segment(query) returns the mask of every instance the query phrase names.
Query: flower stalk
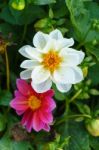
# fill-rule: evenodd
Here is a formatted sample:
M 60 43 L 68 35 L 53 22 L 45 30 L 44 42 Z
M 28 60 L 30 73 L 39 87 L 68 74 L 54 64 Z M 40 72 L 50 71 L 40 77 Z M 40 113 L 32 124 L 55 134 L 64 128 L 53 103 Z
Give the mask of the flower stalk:
M 81 94 L 82 90 L 81 88 L 71 99 L 69 102 L 70 104 L 72 102 Z
M 7 90 L 11 89 L 10 88 L 10 76 L 9 65 L 9 61 L 7 51 L 5 48 L 5 54 L 6 66 L 6 80 Z
M 64 118 L 58 121 L 57 122 L 55 125 L 59 125 L 64 122 L 70 120 L 68 119 L 72 119 L 78 117 L 82 117 L 91 119 L 92 117 L 90 115 L 84 114 L 77 114 L 73 115 L 70 115 L 66 116 L 68 115 L 64 116 Z

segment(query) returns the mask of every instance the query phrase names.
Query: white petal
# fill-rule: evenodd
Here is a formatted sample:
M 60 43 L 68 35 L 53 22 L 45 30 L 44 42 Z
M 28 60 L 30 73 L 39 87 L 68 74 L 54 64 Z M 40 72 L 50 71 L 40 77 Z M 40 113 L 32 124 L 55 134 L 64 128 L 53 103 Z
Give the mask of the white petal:
M 34 85 L 33 80 L 31 84 L 33 88 L 36 92 L 41 93 L 48 91 L 51 87 L 52 85 L 52 81 L 49 79 L 44 82 L 40 84 L 35 84 Z
M 57 29 L 53 31 L 49 34 L 50 37 L 56 40 L 63 38 L 62 33 Z
M 70 84 L 64 84 L 56 83 L 56 86 L 59 91 L 63 93 L 66 92 L 67 92 L 71 89 L 72 85 Z
M 77 66 L 72 68 L 74 72 L 75 76 L 75 79 L 73 84 L 78 83 L 82 81 L 84 79 L 82 70 L 78 67 Z
M 20 78 L 22 79 L 26 79 L 24 80 L 29 79 L 31 78 L 31 76 L 32 70 L 24 70 L 26 71 L 22 71 L 20 74 Z
M 62 66 L 66 65 L 67 66 L 75 66 L 79 64 L 80 64 L 80 62 L 79 55 L 75 54 L 69 54 L 61 53 L 60 55 L 63 59 L 62 63 L 61 64 Z
M 26 49 L 28 52 L 28 49 L 32 49 L 32 47 L 28 45 L 24 46 L 23 47 L 19 49 L 19 53 L 25 57 L 31 59 L 33 58 L 31 56 L 27 54 Z
M 45 48 L 40 50 L 39 48 L 38 51 L 40 51 L 42 53 L 46 53 L 50 51 L 51 50 L 55 50 L 55 42 L 57 42 L 53 39 L 50 39 L 50 37 L 45 47 L 43 47 Z
M 38 60 L 40 63 L 42 60 L 42 56 L 40 52 L 38 52 L 36 48 L 31 47 L 28 49 L 26 49 L 26 53 L 34 60 Z
M 62 67 L 55 71 L 54 72 L 53 76 L 57 83 L 58 82 L 64 84 L 72 83 L 71 84 L 73 83 L 75 79 L 74 72 L 71 67 L 63 67 L 62 65 Z
M 34 68 L 34 67 L 39 65 L 40 63 L 34 60 L 26 60 L 22 62 L 20 66 L 22 68 L 29 69 L 30 67 L 30 69 Z
M 48 40 L 48 35 L 41 32 L 37 32 L 34 37 L 33 39 L 33 43 L 35 47 L 39 49 L 43 49 L 46 45 Z
M 34 82 L 32 83 L 39 84 L 45 81 L 49 78 L 50 74 L 50 72 L 49 71 L 44 69 L 43 66 L 40 66 L 36 67 L 33 71 L 31 75 L 31 77 L 33 81 Z
M 79 56 L 79 64 L 82 62 L 85 56 L 85 53 L 83 51 L 79 51 L 71 48 L 67 48 L 67 50 L 66 50 L 68 54 L 75 54 Z
M 56 47 L 55 45 L 56 49 L 61 49 L 66 47 L 70 47 L 70 46 L 74 45 L 74 41 L 73 38 L 68 39 L 65 38 L 61 39 L 56 42 Z
M 73 50 L 70 48 L 65 48 L 61 50 L 59 54 L 62 58 L 63 56 L 63 64 L 74 66 L 79 64 L 83 61 L 85 53 L 84 55 L 84 52 L 75 50 L 73 48 Z
M 63 84 L 74 84 L 80 82 L 82 79 L 83 81 L 83 74 L 80 68 L 78 67 L 70 67 L 66 66 L 68 67 L 64 66 L 64 68 L 62 65 L 62 67 L 54 72 L 53 76 L 57 83 L 58 82 L 59 82 Z

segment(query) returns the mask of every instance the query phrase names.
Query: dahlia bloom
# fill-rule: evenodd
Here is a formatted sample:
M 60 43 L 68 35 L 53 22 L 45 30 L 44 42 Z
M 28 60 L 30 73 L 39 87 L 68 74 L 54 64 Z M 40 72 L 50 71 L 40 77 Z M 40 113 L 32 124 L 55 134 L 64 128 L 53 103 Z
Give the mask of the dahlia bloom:
M 28 84 L 25 80 L 19 79 L 17 81 L 17 86 L 18 90 L 15 91 L 15 98 L 10 102 L 10 106 L 14 109 L 15 109 L 17 114 L 19 115 L 23 115 L 22 121 L 21 122 L 23 126 L 25 126 L 29 133 L 30 131 L 31 133 L 32 128 L 36 131 L 38 132 L 39 131 L 42 129 L 46 131 L 48 131 L 50 130 L 50 126 L 49 126 L 53 121 L 53 117 L 52 112 L 56 105 L 52 97 L 54 94 L 53 90 L 50 90 L 42 94 L 39 94 L 34 91 L 30 84 Z
M 19 51 L 20 53 L 28 59 L 22 62 L 21 67 L 25 69 L 25 71 L 22 71 L 20 75 L 21 78 L 24 79 L 32 79 L 32 83 L 31 83 L 34 90 L 40 93 L 41 93 L 45 92 L 51 88 L 53 82 L 55 83 L 58 90 L 62 92 L 66 92 L 69 91 L 72 85 L 78 83 L 83 80 L 83 75 L 82 71 L 78 65 L 83 61 L 84 57 L 84 52 L 75 50 L 76 49 L 70 48 L 74 43 L 74 41 L 72 38 L 68 39 L 67 38 L 63 38 L 62 33 L 58 30 L 57 29 L 48 34 L 46 34 L 41 32 L 37 32 L 34 37 L 33 40 L 34 47 L 32 47 L 28 45 L 22 47 Z

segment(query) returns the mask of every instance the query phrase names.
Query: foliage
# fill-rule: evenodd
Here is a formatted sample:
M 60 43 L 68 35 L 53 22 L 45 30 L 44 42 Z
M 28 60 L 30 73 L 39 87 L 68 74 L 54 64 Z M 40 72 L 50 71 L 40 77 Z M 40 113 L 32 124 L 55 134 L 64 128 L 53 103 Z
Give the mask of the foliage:
M 8 0 L 1 0 L 0 7 L 0 149 L 3 150 L 69 150 L 99 150 L 99 137 L 95 137 L 90 134 L 86 128 L 86 123 L 84 123 L 90 119 L 97 119 L 99 116 L 99 4 L 98 0 Z M 48 33 L 56 28 L 60 29 L 65 37 L 73 37 L 75 41 L 74 47 L 79 50 L 81 49 L 85 52 L 86 56 L 84 61 L 81 66 L 84 74 L 85 79 L 80 83 L 73 86 L 71 91 L 67 93 L 63 94 L 58 91 L 54 84 L 53 87 L 55 94 L 54 99 L 56 100 L 57 106 L 56 110 L 53 112 L 54 116 L 54 122 L 50 132 L 48 133 L 42 131 L 38 133 L 32 131 L 32 133 L 28 133 L 19 125 L 20 119 L 13 110 L 9 108 L 9 103 L 13 97 L 13 92 L 16 88 L 15 84 L 16 80 L 19 76 L 19 72 L 21 71 L 19 66 L 23 58 L 19 55 L 18 51 L 20 47 L 26 44 L 32 45 L 32 39 L 34 34 L 39 30 Z

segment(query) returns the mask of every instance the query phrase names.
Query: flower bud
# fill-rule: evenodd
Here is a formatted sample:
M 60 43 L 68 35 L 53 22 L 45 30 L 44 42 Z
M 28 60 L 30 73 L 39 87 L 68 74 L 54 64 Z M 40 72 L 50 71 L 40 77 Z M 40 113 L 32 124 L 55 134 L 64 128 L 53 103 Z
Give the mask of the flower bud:
M 99 136 L 99 119 L 89 119 L 91 120 L 87 120 L 86 123 L 86 128 L 91 135 L 96 137 Z
M 88 67 L 84 67 L 83 69 L 83 73 L 84 79 L 88 74 Z
M 25 7 L 25 0 L 12 0 L 11 3 L 11 5 L 14 9 L 19 10 L 23 10 Z
M 95 38 L 92 42 L 92 43 L 94 46 L 97 45 L 97 40 Z

